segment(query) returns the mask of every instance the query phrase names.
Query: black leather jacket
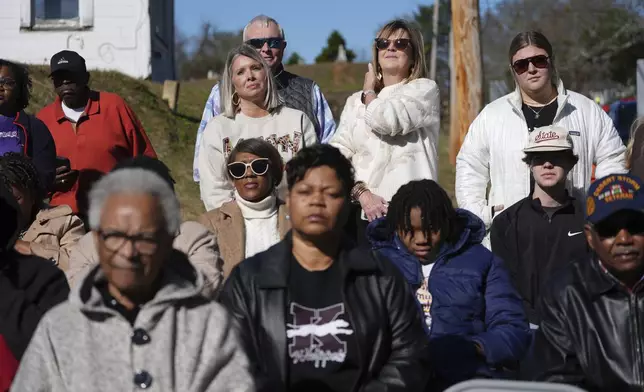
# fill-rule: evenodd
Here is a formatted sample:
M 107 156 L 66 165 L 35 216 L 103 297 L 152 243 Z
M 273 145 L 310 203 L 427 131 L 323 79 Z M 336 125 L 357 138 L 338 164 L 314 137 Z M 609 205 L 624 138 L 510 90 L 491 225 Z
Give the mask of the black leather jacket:
M 422 391 L 429 377 L 427 345 L 428 341 L 422 326 L 419 309 L 407 283 L 391 262 L 375 256 L 370 250 L 348 246 L 343 247 L 336 262 L 340 263 L 343 274 L 344 284 L 343 299 L 352 324 L 359 349 L 360 376 L 352 391 Z M 284 240 L 266 251 L 244 261 L 233 270 L 220 296 L 220 300 L 239 320 L 241 337 L 254 370 L 258 391 L 284 391 L 288 389 L 285 311 L 288 301 L 288 286 L 289 264 L 292 257 L 292 241 L 290 234 Z
M 590 391 L 642 391 L 644 387 L 644 285 L 640 284 L 631 292 L 604 269 L 594 256 L 574 262 L 553 276 L 552 284 L 542 291 L 541 313 L 542 321 L 534 342 L 534 353 L 527 363 L 529 370 L 535 380 L 573 384 Z

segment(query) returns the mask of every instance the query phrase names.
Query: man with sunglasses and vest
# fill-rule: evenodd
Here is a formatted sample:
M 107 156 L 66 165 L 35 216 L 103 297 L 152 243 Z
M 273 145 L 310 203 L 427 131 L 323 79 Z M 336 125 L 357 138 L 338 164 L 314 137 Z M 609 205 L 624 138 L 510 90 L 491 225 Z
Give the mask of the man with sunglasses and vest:
M 593 164 L 596 164 L 596 177 L 617 173 L 625 173 L 625 148 L 611 120 L 598 104 L 581 94 L 565 89 L 557 73 L 553 49 L 546 36 L 534 30 L 518 34 L 511 42 L 508 61 L 516 83 L 515 91 L 492 102 L 483 109 L 470 126 L 456 160 L 456 197 L 459 207 L 469 210 L 479 216 L 489 228 L 496 214 L 530 194 L 534 183 L 529 168 L 521 162 L 529 136 L 538 127 L 556 125 L 567 129 L 574 143 L 574 151 L 579 160 L 568 176 L 570 188 L 578 195 L 583 195 L 591 183 Z
M 285 70 L 282 61 L 286 44 L 284 32 L 276 20 L 264 15 L 259 15 L 252 19 L 245 27 L 243 31 L 243 41 L 256 48 L 272 70 L 277 83 L 280 98 L 284 101 L 284 106 L 304 112 L 315 127 L 319 142 L 327 143 L 335 133 L 336 127 L 330 107 L 319 87 L 314 81 L 291 73 Z M 193 177 L 197 183 L 200 179 L 198 169 L 198 156 L 204 130 L 209 120 L 220 114 L 220 88 L 218 83 L 213 87 L 206 103 L 197 133 L 193 170 Z
M 572 384 L 589 391 L 641 391 L 644 384 L 644 326 L 644 197 L 641 179 L 627 174 L 613 174 L 596 180 L 589 189 L 586 204 L 587 223 L 583 232 L 593 254 L 570 264 L 551 276 L 540 298 L 541 324 L 536 333 L 533 355 L 529 357 L 527 365 L 534 380 Z
M 524 150 L 525 156 L 523 160 L 529 167 L 535 183 L 533 192 L 527 197 L 504 210 L 493 222 L 491 229 L 491 241 L 492 251 L 503 260 L 506 267 L 510 273 L 511 280 L 522 299 L 525 312 L 532 329 L 536 329 L 541 320 L 536 306 L 541 294 L 541 287 L 547 280 L 552 270 L 559 268 L 566 262 L 582 257 L 587 253 L 587 243 L 583 235 L 583 229 L 585 221 L 583 199 L 573 197 L 566 188 L 566 177 L 579 160 L 573 151 L 573 143 L 568 131 L 562 127 L 550 126 L 535 129 L 530 135 L 528 146 Z

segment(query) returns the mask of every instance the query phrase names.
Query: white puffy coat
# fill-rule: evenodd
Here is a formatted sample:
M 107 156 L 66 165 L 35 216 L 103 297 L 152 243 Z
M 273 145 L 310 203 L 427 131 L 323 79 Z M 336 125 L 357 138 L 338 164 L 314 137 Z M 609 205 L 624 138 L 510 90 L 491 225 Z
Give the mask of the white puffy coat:
M 413 180 L 424 179 L 438 180 L 438 156 L 437 152 L 440 123 L 440 103 L 438 87 L 434 81 L 426 78 L 419 78 L 406 83 L 400 83 L 383 88 L 375 99 L 366 107 L 361 101 L 361 91 L 351 95 L 346 101 L 335 136 L 331 139 L 330 144 L 338 148 L 353 163 L 357 181 L 364 181 L 371 191 L 389 201 L 401 186 Z
M 456 173 L 455 190 L 458 206 L 474 213 L 482 219 L 488 228 L 492 220 L 491 206 L 502 205 L 506 208 L 529 195 L 531 174 L 528 166 L 522 160 L 524 156 L 523 150 L 527 144 L 529 135 L 526 121 L 521 109 L 523 103 L 518 88 L 514 92 L 489 103 L 471 124 L 456 160 Z M 615 173 L 625 173 L 625 148 L 611 120 L 599 105 L 582 95 L 565 89 L 560 80 L 558 87 L 558 109 L 554 119 L 554 124 L 564 127 L 570 132 L 573 142 L 575 154 L 579 157 L 579 161 L 568 176 L 568 188 L 574 194 L 579 195 L 585 193 L 591 183 L 592 167 L 596 162 L 596 178 Z M 485 194 L 489 182 L 491 186 L 487 199 Z

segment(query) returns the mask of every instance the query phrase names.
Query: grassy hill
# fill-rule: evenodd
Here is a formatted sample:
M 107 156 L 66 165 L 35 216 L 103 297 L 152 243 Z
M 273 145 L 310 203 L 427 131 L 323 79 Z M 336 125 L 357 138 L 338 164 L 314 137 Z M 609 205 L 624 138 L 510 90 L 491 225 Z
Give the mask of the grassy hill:
M 160 158 L 171 168 L 185 218 L 190 220 L 205 211 L 199 197 L 199 189 L 192 179 L 192 169 L 195 139 L 197 130 L 205 102 L 214 82 L 209 80 L 185 82 L 181 84 L 178 109 L 176 113 L 172 113 L 161 99 L 162 86 L 158 84 L 131 78 L 115 72 L 104 72 L 92 71 L 91 76 L 91 85 L 93 89 L 113 92 L 122 96 L 136 112 L 144 126 Z M 343 67 L 334 69 L 334 64 L 319 64 L 310 66 L 300 65 L 287 68 L 292 72 L 314 79 L 320 85 L 331 105 L 337 121 L 345 101 L 350 94 L 361 89 L 362 83 L 367 64 L 347 64 Z M 31 71 L 34 84 L 32 101 L 28 111 L 35 113 L 54 99 L 53 87 L 47 76 L 48 68 L 32 66 Z M 440 182 L 447 190 L 449 194 L 453 196 L 454 171 L 448 160 L 447 149 L 448 135 L 441 135 L 439 166 Z

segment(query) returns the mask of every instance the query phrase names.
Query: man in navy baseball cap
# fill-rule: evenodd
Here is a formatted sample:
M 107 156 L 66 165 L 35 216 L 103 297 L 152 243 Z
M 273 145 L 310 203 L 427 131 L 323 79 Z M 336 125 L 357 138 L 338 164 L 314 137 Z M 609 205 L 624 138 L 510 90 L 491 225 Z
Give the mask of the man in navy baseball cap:
M 643 183 L 639 178 L 626 174 L 614 174 L 596 180 L 589 188 L 586 200 L 586 239 L 593 253 L 566 264 L 550 277 L 545 284 L 539 306 L 542 311 L 542 320 L 533 345 L 535 351 L 528 361 L 533 380 L 572 384 L 587 390 L 631 390 L 640 383 L 642 373 L 638 365 L 641 361 L 641 355 L 630 348 L 642 341 L 640 323 L 644 308 L 644 202 Z
M 589 187 L 586 203 L 586 213 L 588 222 L 594 225 L 599 224 L 610 216 L 619 212 L 635 212 L 644 213 L 644 195 L 641 190 L 642 184 L 641 180 L 634 176 L 625 174 L 607 176 L 597 180 Z

